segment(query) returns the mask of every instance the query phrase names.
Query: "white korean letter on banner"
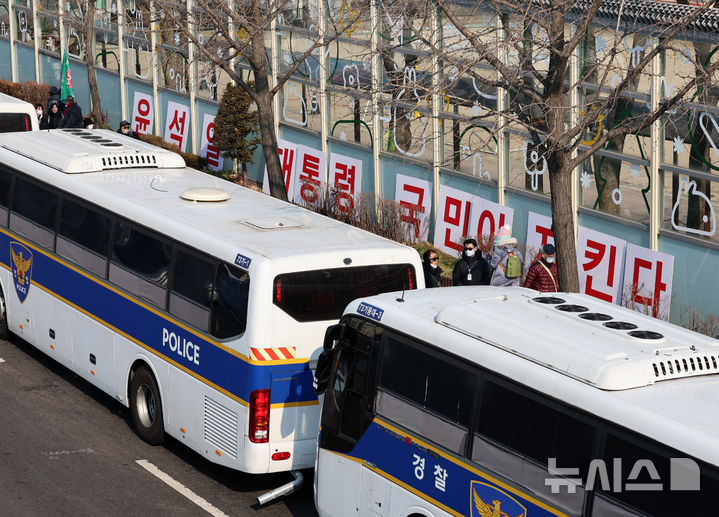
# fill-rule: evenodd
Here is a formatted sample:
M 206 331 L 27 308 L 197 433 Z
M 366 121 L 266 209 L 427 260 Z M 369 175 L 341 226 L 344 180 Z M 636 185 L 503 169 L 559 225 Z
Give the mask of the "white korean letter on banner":
M 403 225 L 403 235 L 407 236 L 411 242 L 415 242 L 419 240 L 428 240 L 429 225 L 430 221 L 432 192 L 430 182 L 397 173 L 396 183 L 395 201 L 399 203 L 401 218 Z
M 624 261 L 624 253 L 627 243 L 621 239 L 579 226 L 577 244 L 577 262 L 581 292 L 605 301 L 616 304 L 621 302 L 622 276 Z
M 626 249 L 626 258 L 624 272 L 624 305 L 638 311 L 661 319 L 668 320 L 671 301 L 674 256 L 642 247 L 629 243 Z
M 215 171 L 219 171 L 222 167 L 223 160 L 218 149 L 214 143 L 215 122 L 214 124 L 215 116 L 207 114 L 205 114 L 203 120 L 200 156 L 207 160 L 209 168 Z
M 291 142 L 280 139 L 278 139 L 278 152 L 287 194 L 288 201 L 292 202 L 294 195 L 295 171 L 295 165 L 297 161 L 297 155 L 298 145 Z M 267 194 L 270 194 L 270 188 L 267 169 L 265 164 L 262 191 Z
M 153 96 L 139 92 L 134 93 L 133 112 L 131 126 L 138 134 L 152 134 L 154 123 L 154 107 Z
M 329 177 L 329 184 L 331 191 L 330 195 L 334 198 L 337 209 L 343 212 L 349 212 L 354 209 L 356 201 L 356 196 L 361 193 L 362 177 L 362 161 L 336 153 L 332 153 L 330 158 Z
M 434 241 L 434 246 L 456 257 L 463 249 L 462 242 L 472 230 L 470 230 L 470 221 L 472 206 L 475 196 L 451 187 L 441 185 L 439 191 L 439 198 L 437 216 L 437 220 L 435 224 Z
M 168 100 L 167 108 L 166 125 L 164 135 L 164 140 L 169 143 L 177 145 L 183 153 L 185 152 L 189 133 L 190 121 L 189 106 L 169 101 Z
M 303 206 L 311 207 L 315 205 L 324 193 L 325 189 L 326 157 L 326 153 L 310 147 L 302 145 L 297 145 L 297 161 L 294 185 L 294 202 Z
M 477 196 L 473 196 L 469 231 L 469 235 L 476 237 L 478 243 L 484 238 L 488 238 L 496 234 L 501 227 L 505 225 L 512 226 L 513 220 L 513 209 L 484 199 Z

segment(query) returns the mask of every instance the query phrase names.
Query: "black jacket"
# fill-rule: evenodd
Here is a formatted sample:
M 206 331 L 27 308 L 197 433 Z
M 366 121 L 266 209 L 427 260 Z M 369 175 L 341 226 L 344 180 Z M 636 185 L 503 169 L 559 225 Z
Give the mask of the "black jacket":
M 64 122 L 62 127 L 67 128 L 82 128 L 82 121 L 83 117 L 81 108 L 75 103 L 70 103 L 72 104 L 67 105 L 65 110 L 64 117 Z
M 491 274 L 488 262 L 482 256 L 475 256 L 470 262 L 468 258 L 463 257 L 455 264 L 453 272 L 453 285 L 457 286 L 470 285 L 489 285 L 491 280 Z M 467 278 L 471 271 L 471 281 Z M 481 252 L 477 251 L 478 255 Z
M 58 111 L 58 112 L 54 114 L 50 112 L 43 116 L 40 122 L 40 129 L 54 129 L 63 127 L 64 117 L 62 111 Z
M 130 130 L 127 134 L 123 133 L 121 129 L 119 129 L 118 128 L 117 133 L 140 140 L 141 139 L 138 133 L 135 131 L 131 129 Z
M 442 285 L 441 279 L 442 269 L 438 267 L 436 268 L 432 268 L 429 262 L 423 262 L 423 267 L 425 282 L 427 288 L 441 287 Z

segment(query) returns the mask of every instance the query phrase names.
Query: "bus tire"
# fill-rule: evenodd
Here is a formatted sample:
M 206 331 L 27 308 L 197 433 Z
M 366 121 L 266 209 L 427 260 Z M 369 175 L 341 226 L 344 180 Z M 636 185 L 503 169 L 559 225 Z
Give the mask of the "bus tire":
M 152 445 L 161 445 L 164 440 L 164 427 L 161 398 L 158 386 L 152 372 L 145 366 L 139 366 L 130 380 L 130 408 L 133 426 L 137 434 L 146 442 Z
M 4 340 L 8 339 L 10 334 L 9 329 L 7 317 L 7 312 L 6 303 L 3 290 L 0 287 L 0 339 Z

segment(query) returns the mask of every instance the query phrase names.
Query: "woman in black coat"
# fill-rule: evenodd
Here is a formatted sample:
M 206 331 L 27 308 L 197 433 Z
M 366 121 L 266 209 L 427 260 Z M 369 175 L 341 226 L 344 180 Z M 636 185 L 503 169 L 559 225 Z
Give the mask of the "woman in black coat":
M 60 109 L 59 103 L 54 100 L 50 102 L 48 113 L 43 116 L 40 123 L 40 129 L 52 129 L 59 128 L 63 127 L 64 119 L 63 113 Z
M 426 288 L 441 287 L 442 285 L 441 277 L 442 273 L 442 269 L 439 266 L 439 258 L 437 252 L 431 248 L 423 253 L 423 266 Z

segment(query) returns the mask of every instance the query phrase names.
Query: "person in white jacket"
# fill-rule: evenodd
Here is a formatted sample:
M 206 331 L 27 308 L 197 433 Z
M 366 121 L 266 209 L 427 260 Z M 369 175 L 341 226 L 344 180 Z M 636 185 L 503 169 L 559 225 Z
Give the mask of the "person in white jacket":
M 518 243 L 517 239 L 511 236 L 511 228 L 508 224 L 500 229 L 495 237 L 492 255 L 490 262 L 490 268 L 494 270 L 491 279 L 490 285 L 497 286 L 520 286 L 522 267 L 522 255 L 518 248 Z

